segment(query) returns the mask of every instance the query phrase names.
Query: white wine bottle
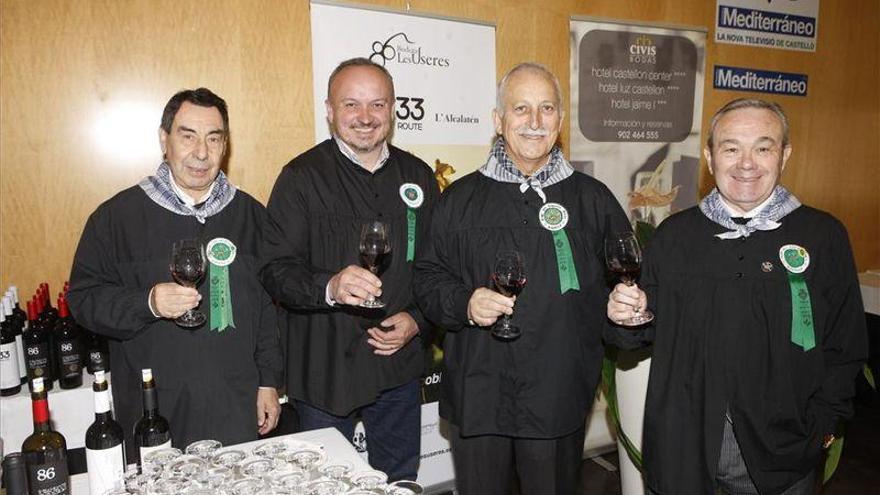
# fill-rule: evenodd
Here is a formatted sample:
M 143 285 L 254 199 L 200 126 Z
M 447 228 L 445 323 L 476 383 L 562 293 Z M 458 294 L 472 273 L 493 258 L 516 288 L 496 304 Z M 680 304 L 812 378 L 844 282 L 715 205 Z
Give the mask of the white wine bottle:
M 85 440 L 87 466 L 90 490 L 91 494 L 103 494 L 112 489 L 123 489 L 123 478 L 126 464 L 124 457 L 124 432 L 119 423 L 114 420 L 111 408 L 111 396 L 108 382 L 103 371 L 97 371 L 95 375 L 95 380 L 93 385 L 95 412 L 95 420 L 87 430 Z

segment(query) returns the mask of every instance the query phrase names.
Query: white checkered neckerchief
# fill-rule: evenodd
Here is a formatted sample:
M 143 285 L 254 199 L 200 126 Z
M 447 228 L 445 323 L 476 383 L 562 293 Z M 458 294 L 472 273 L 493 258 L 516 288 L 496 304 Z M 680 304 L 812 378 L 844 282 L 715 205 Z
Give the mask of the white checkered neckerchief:
M 237 189 L 227 179 L 223 172 L 219 171 L 212 189 L 207 199 L 198 206 L 190 206 L 179 197 L 172 184 L 173 179 L 167 162 L 163 162 L 159 167 L 155 175 L 144 178 L 138 184 L 144 191 L 150 199 L 165 209 L 182 216 L 194 216 L 198 222 L 204 224 L 206 218 L 217 214 L 231 202 L 235 195 Z
M 561 149 L 555 145 L 551 151 L 549 161 L 531 176 L 524 175 L 509 158 L 505 150 L 503 137 L 499 136 L 489 154 L 487 162 L 479 169 L 480 173 L 496 181 L 508 183 L 519 183 L 520 192 L 524 193 L 530 188 L 536 192 L 543 202 L 547 201 L 543 188 L 550 186 L 567 178 L 573 174 L 574 168 L 564 159 Z
M 768 204 L 745 224 L 738 224 L 732 220 L 729 210 L 725 206 L 716 186 L 699 204 L 699 208 L 706 217 L 716 223 L 731 230 L 730 231 L 714 235 L 721 239 L 735 239 L 749 236 L 756 231 L 767 231 L 776 229 L 781 225 L 780 220 L 785 216 L 798 208 L 801 204 L 799 200 L 781 185 L 777 185 L 774 189 Z

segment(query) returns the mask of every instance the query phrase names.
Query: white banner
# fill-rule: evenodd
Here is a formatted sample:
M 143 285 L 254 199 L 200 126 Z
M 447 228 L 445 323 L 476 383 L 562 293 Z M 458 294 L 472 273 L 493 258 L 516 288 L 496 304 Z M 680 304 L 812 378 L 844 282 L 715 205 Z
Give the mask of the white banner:
M 329 75 L 341 61 L 355 57 L 364 57 L 384 66 L 393 76 L 396 95 L 396 121 L 392 143 L 415 154 L 435 168 L 437 160 L 453 167 L 459 176 L 475 169 L 484 162 L 494 133 L 490 110 L 494 107 L 495 78 L 495 29 L 492 25 L 336 4 L 311 2 L 311 15 L 313 76 L 316 142 L 330 137 L 324 107 Z
M 802 51 L 816 51 L 819 7 L 819 0 L 779 1 L 774 2 L 765 0 L 717 0 L 716 13 L 715 42 Z
M 437 176 L 449 181 L 475 170 L 485 161 L 494 133 L 491 112 L 495 104 L 495 26 L 482 23 L 387 11 L 371 7 L 362 7 L 312 1 L 311 6 L 312 54 L 316 141 L 320 142 L 330 137 L 324 109 L 329 75 L 341 61 L 355 57 L 365 57 L 385 67 L 394 79 L 396 98 L 396 118 L 392 143 L 418 156 L 434 168 Z M 434 366 L 426 374 L 422 395 L 425 400 L 422 409 L 421 456 L 418 481 L 427 487 L 450 486 L 454 476 L 448 441 L 441 434 L 436 398 L 441 376 L 439 369 L 442 353 L 434 346 Z M 363 456 L 369 444 L 362 425 L 357 425 L 354 442 Z

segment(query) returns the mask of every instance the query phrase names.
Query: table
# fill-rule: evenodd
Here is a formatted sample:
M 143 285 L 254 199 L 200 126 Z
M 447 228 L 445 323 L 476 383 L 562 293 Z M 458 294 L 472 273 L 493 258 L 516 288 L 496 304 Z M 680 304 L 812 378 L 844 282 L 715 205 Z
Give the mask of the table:
M 249 453 L 256 445 L 270 441 L 290 439 L 316 442 L 323 445 L 329 459 L 338 460 L 345 460 L 351 462 L 355 471 L 371 469 L 369 465 L 346 439 L 333 427 L 260 440 L 224 447 L 224 450 L 229 449 L 242 450 Z M 71 476 L 71 495 L 89 495 L 88 474 L 85 473 Z

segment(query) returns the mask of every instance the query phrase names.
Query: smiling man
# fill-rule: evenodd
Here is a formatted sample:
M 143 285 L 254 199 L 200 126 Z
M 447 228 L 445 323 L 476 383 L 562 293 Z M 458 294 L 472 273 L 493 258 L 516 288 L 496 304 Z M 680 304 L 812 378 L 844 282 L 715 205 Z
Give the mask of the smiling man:
M 164 159 L 154 176 L 148 177 L 105 202 L 91 215 L 85 227 L 73 263 L 69 296 L 70 308 L 80 325 L 110 338 L 115 412 L 125 431 L 129 462 L 138 460 L 132 439 L 133 424 L 141 415 L 141 369 L 151 368 L 160 389 L 159 412 L 170 421 L 173 446 L 181 448 L 198 439 L 216 439 L 227 445 L 252 440 L 276 427 L 280 411 L 276 387 L 281 385 L 282 362 L 275 311 L 257 276 L 258 240 L 266 216 L 263 206 L 230 183 L 220 169 L 226 154 L 229 130 L 226 102 L 206 88 L 178 92 L 166 104 L 158 135 Z M 198 289 L 174 284 L 169 267 L 173 242 L 193 237 L 209 247 L 205 280 Z M 198 305 L 209 316 L 203 325 L 184 329 L 173 320 Z
M 667 218 L 655 233 L 645 257 L 640 288 L 617 285 L 609 298 L 607 316 L 617 322 L 648 306 L 657 315 L 653 323 L 632 333 L 654 345 L 644 424 L 644 459 L 646 480 L 653 491 L 660 494 L 705 493 L 802 495 L 815 493 L 815 473 L 842 420 L 851 417 L 855 375 L 866 356 L 867 337 L 858 281 L 845 227 L 831 215 L 801 204 L 779 181 L 791 155 L 788 118 L 777 104 L 755 99 L 730 101 L 713 116 L 704 155 L 717 185 L 699 205 Z
M 608 189 L 595 179 L 574 170 L 564 158 L 557 142 L 563 117 L 563 103 L 558 79 L 541 64 L 525 63 L 513 67 L 499 82 L 494 119 L 497 138 L 484 166 L 447 187 L 433 214 L 430 243 L 424 257 L 416 262 L 416 298 L 428 318 L 446 330 L 440 415 L 449 421 L 458 494 L 508 495 L 517 476 L 522 494 L 577 494 L 587 412 L 591 409 L 604 351 L 606 285 L 603 255 L 604 236 L 613 232 L 630 230 L 626 216 Z M 518 296 L 504 296 L 505 286 L 491 283 L 498 253 L 511 250 L 521 253 L 525 267 L 525 287 Z M 520 330 L 520 336 L 506 340 L 492 335 L 491 328 L 502 315 L 512 315 L 512 324 Z
M 421 334 L 429 329 L 411 295 L 412 260 L 427 238 L 431 209 L 439 192 L 431 170 L 422 160 L 389 144 L 395 101 L 392 77 L 385 68 L 360 57 L 343 62 L 330 75 L 325 107 L 332 138 L 297 156 L 281 170 L 268 204 L 271 221 L 265 238 L 265 264 L 261 273 L 264 286 L 283 307 L 283 315 L 287 322 L 287 385 L 304 430 L 335 426 L 351 441 L 358 416 L 365 424 L 370 465 L 389 474 L 389 480 L 416 479 L 419 459 L 421 409 L 419 383 L 424 361 Z M 359 265 L 359 240 L 364 225 L 375 220 L 387 225 L 391 249 L 378 275 Z M 386 306 L 372 309 L 363 306 L 380 297 Z

